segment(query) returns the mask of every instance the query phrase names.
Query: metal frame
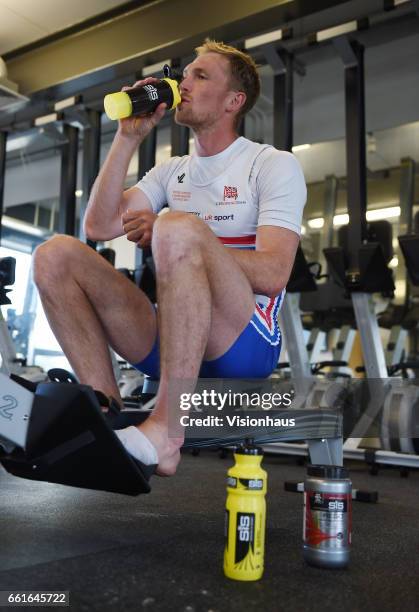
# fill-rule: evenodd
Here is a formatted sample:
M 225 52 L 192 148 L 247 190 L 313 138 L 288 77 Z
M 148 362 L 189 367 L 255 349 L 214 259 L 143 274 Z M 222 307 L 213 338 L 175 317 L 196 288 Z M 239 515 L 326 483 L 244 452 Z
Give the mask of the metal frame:
M 16 353 L 14 345 L 10 336 L 9 330 L 0 308 L 0 357 L 1 355 L 0 371 L 7 375 L 11 374 L 13 364 L 16 358 Z
M 345 82 L 345 117 L 348 211 L 350 219 L 348 228 L 349 258 L 349 273 L 354 272 L 355 274 L 359 272 L 359 250 L 367 235 L 366 211 L 367 207 L 366 188 L 366 148 L 365 125 L 364 59 L 364 47 L 355 41 L 350 41 L 345 35 L 334 39 L 334 45 L 344 64 Z
M 293 375 L 296 379 L 302 381 L 312 379 L 314 380 L 311 370 L 308 353 L 304 338 L 304 332 L 300 317 L 299 300 L 300 294 L 296 293 L 287 293 L 281 308 L 281 325 L 283 328 L 290 367 Z M 311 386 L 310 384 L 307 389 L 302 389 L 303 392 L 308 390 Z
M 34 382 L 39 382 L 45 379 L 45 375 L 41 368 L 34 366 L 25 366 L 20 359 L 17 359 L 17 355 L 16 348 L 7 323 L 3 316 L 0 304 L 0 372 L 7 376 L 11 374 L 16 374 Z
M 285 297 L 281 310 L 281 324 L 284 333 L 290 366 L 293 374 L 295 389 L 294 405 L 303 405 L 306 398 L 315 381 L 311 371 L 308 353 L 305 342 L 299 307 L 299 294 L 288 293 Z M 263 49 L 264 54 L 274 73 L 274 146 L 279 149 L 291 151 L 293 140 L 293 58 L 289 53 L 277 54 L 273 45 L 265 45 Z M 307 445 L 312 463 L 342 465 L 343 461 L 342 451 L 343 443 L 342 437 L 317 440 L 307 440 Z M 288 443 L 276 443 L 265 448 L 270 451 L 274 447 L 277 452 L 288 453 Z
M 171 124 L 171 156 L 183 156 L 188 154 L 189 150 L 189 136 L 190 132 L 189 127 L 180 125 L 172 121 Z M 182 68 L 182 60 L 178 58 L 172 60 L 171 66 L 176 72 Z
M 349 325 L 344 325 L 340 328 L 338 337 L 336 341 L 336 345 L 333 349 L 333 360 L 349 362 L 352 351 L 354 340 L 355 340 L 356 330 Z M 340 372 L 344 371 L 344 367 L 343 366 L 339 367 L 338 366 L 336 371 Z
M 400 170 L 400 203 L 399 236 L 401 236 L 412 233 L 413 221 L 415 178 L 415 161 L 410 157 L 401 159 Z M 400 324 L 394 324 L 390 329 L 390 333 L 385 350 L 385 357 L 387 366 L 399 364 L 403 358 L 403 354 L 407 345 L 408 331 Z M 410 305 L 410 298 L 412 289 L 407 269 L 405 269 L 405 294 L 403 308 L 400 318 L 397 319 L 402 323 L 404 317 L 408 312 Z
M 150 169 L 154 167 L 156 157 L 157 135 L 157 129 L 155 126 L 139 146 L 138 165 L 138 172 L 137 177 L 140 181 Z M 146 257 L 151 256 L 151 248 L 141 249 L 137 248 L 135 251 L 135 266 L 140 267 Z
M 359 249 L 366 235 L 366 182 L 363 62 L 363 49 L 356 43 L 351 43 L 346 39 L 340 38 L 335 44 L 345 64 L 345 80 L 348 196 L 348 208 L 350 216 L 350 256 L 349 277 L 355 284 L 359 273 Z M 387 379 L 387 368 L 371 295 L 364 293 L 355 292 L 351 295 L 361 341 L 372 400 L 343 446 L 343 457 L 411 467 L 419 465 L 419 457 L 388 451 L 372 451 L 359 448 L 360 443 L 382 408 L 385 396 L 391 383 L 383 384 L 382 379 Z M 307 374 L 309 366 L 307 352 L 304 341 L 298 303 L 299 298 L 298 294 L 287 294 L 281 313 L 282 322 L 289 352 L 289 360 L 293 374 Z M 312 444 L 287 444 L 278 443 L 265 448 L 271 452 L 304 455 L 309 451 L 311 457 L 319 461 L 318 450 L 323 460 L 326 449 L 321 446 L 325 441 L 321 441 L 317 448 Z M 339 444 L 340 440 L 328 441 L 328 457 L 338 462 L 342 455 L 342 448 Z M 286 134 L 293 133 L 284 126 L 282 130 L 275 131 L 290 148 L 291 144 Z M 291 114 L 285 112 L 281 120 L 292 120 Z M 307 386 L 313 385 L 313 377 L 305 378 Z
M 85 114 L 89 125 L 84 127 L 83 136 L 83 146 L 82 195 L 80 210 L 80 219 L 79 236 L 82 241 L 85 238 L 82 226 L 82 220 L 84 216 L 92 187 L 100 169 L 101 124 L 101 112 L 96 110 L 88 109 Z M 86 239 L 87 244 L 95 248 L 96 242 Z
M 401 212 L 399 220 L 399 235 L 409 234 L 412 233 L 413 221 L 414 196 L 415 184 L 415 178 L 416 162 L 411 158 L 403 158 L 401 161 L 400 172 L 401 170 L 400 181 L 400 204 Z
M 273 72 L 273 144 L 276 148 L 284 150 L 291 151 L 293 140 L 293 56 L 285 51 L 278 53 L 273 43 L 261 46 L 261 52 L 265 60 L 270 66 Z
M 158 128 L 154 127 L 147 137 L 141 143 L 139 148 L 138 165 L 138 171 L 137 176 L 138 180 L 141 180 L 149 170 L 153 168 L 155 164 L 156 151 L 157 137 L 157 129 Z
M 415 202 L 415 182 L 416 162 L 411 158 L 402 158 L 401 163 L 400 188 L 400 203 L 401 213 L 399 221 L 399 236 L 411 234 L 413 230 L 414 204 Z M 412 285 L 406 268 L 405 273 L 406 284 L 405 303 L 405 308 L 408 309 L 412 292 Z
M 58 215 L 58 229 L 59 233 L 75 236 L 76 232 L 76 198 L 75 194 L 77 183 L 78 134 L 78 128 L 64 123 L 63 132 L 67 142 L 62 146 L 61 169 L 60 196 L 60 203 Z
M 360 275 L 359 251 L 367 235 L 366 210 L 367 206 L 366 189 L 366 150 L 365 127 L 364 53 L 364 49 L 358 42 L 350 41 L 345 35 L 334 39 L 334 45 L 344 64 L 345 82 L 345 111 L 347 174 L 347 195 L 349 219 L 348 234 L 348 250 L 346 254 L 349 258 L 348 273 L 349 282 L 355 285 Z M 352 292 L 351 296 L 361 343 L 367 377 L 371 379 L 371 386 L 374 386 L 374 379 L 387 379 L 387 368 L 371 294 Z M 372 400 L 344 445 L 344 454 L 348 450 L 356 450 L 382 407 L 383 398 L 377 388 L 377 393 L 371 393 Z
M 333 221 L 337 206 L 338 188 L 338 180 L 336 176 L 332 175 L 325 176 L 324 212 L 323 214 L 324 220 L 324 224 L 320 239 L 320 244 L 321 258 L 323 255 L 323 248 L 333 246 Z
M 349 285 L 355 285 L 360 273 L 359 250 L 366 236 L 366 171 L 364 61 L 363 47 L 356 42 L 351 42 L 345 37 L 340 37 L 333 42 L 345 66 L 345 101 L 347 165 L 348 211 L 350 217 L 348 246 L 349 264 L 348 277 Z M 353 291 L 351 295 L 364 358 L 365 368 L 370 389 L 371 401 L 343 446 L 345 457 L 365 459 L 369 452 L 359 448 L 360 443 L 381 410 L 387 393 L 391 391 L 391 382 L 388 378 L 384 347 L 382 343 L 371 294 Z M 385 451 L 374 451 L 373 462 L 419 467 L 419 457 Z M 383 379 L 389 382 L 383 383 Z
M 385 352 L 385 358 L 387 366 L 395 365 L 400 363 L 402 359 L 404 350 L 406 345 L 406 341 L 408 337 L 408 331 L 400 325 L 393 325 L 390 331 L 390 334 L 386 345 Z
M 321 357 L 321 352 L 325 345 L 326 339 L 326 332 L 322 331 L 319 327 L 316 327 L 311 329 L 308 340 L 306 345 L 309 359 L 310 363 L 315 363 L 320 361 Z
M 259 32 L 270 30 L 276 24 L 289 33 L 277 45 L 291 53 L 299 52 L 311 44 L 310 34 L 326 28 L 334 27 L 351 20 L 369 18 L 370 29 L 356 31 L 356 36 L 361 42 L 367 40 L 369 45 L 383 44 L 386 40 L 400 38 L 417 33 L 419 29 L 419 22 L 411 17 L 415 15 L 412 1 L 396 9 L 397 11 L 385 12 L 381 0 L 366 0 L 362 3 L 350 3 L 345 0 L 318 0 L 314 3 L 285 2 L 265 10 L 262 3 L 250 15 L 243 17 L 244 11 L 238 11 L 230 23 L 223 19 L 223 23 L 204 32 L 201 25 L 207 21 L 201 11 L 197 12 L 198 23 L 192 22 L 185 37 L 179 31 L 176 39 L 157 40 L 154 35 L 151 43 L 147 46 L 147 37 L 139 40 L 134 31 L 166 31 L 154 23 L 150 30 L 149 16 L 140 9 L 120 18 L 116 30 L 114 22 L 109 21 L 83 32 L 83 23 L 79 35 L 75 37 L 66 31 L 60 33 L 54 41 L 54 56 L 59 58 L 59 52 L 64 53 L 63 64 L 73 63 L 73 71 L 64 77 L 61 69 L 57 76 L 57 83 L 49 86 L 39 83 L 28 104 L 17 110 L 4 111 L 0 120 L 0 127 L 8 127 L 12 125 L 17 129 L 28 129 L 33 118 L 52 112 L 52 100 L 58 100 L 82 93 L 84 102 L 99 109 L 104 94 L 112 87 L 119 88 L 133 79 L 143 67 L 173 57 L 187 56 L 195 46 L 201 43 L 205 35 L 236 43 Z M 26 78 L 47 74 L 50 63 L 52 41 L 47 37 L 36 43 L 4 55 L 12 79 L 22 84 L 19 72 L 23 70 Z M 83 52 L 78 51 L 81 45 L 84 49 L 88 43 L 97 50 L 102 45 L 107 59 L 105 67 L 91 67 L 86 72 L 77 62 L 83 61 Z M 161 23 L 177 23 L 178 16 L 185 11 L 176 11 L 176 3 L 163 3 L 159 4 L 159 18 Z M 134 39 L 139 41 L 135 51 L 124 56 L 122 43 Z M 257 63 L 261 63 L 262 55 L 257 47 L 252 53 Z M 331 43 L 327 42 L 315 45 L 322 57 L 324 47 Z M 117 51 L 118 56 L 113 63 L 108 50 Z M 213 14 L 217 14 L 217 7 L 212 3 L 210 9 Z M 164 14 L 168 9 L 174 16 Z M 125 35 L 128 28 L 131 35 Z M 31 53 L 34 47 L 38 53 Z
M 336 12 L 336 4 L 346 4 L 346 0 L 319 0 L 315 3 L 280 1 L 274 7 L 271 0 L 259 0 L 256 7 L 253 0 L 244 0 L 227 3 L 223 0 L 214 0 L 210 3 L 200 2 L 196 11 L 189 11 L 189 0 L 171 0 L 151 4 L 144 10 L 140 7 L 114 20 L 108 20 L 98 26 L 83 30 L 76 36 L 65 36 L 53 43 L 54 55 L 57 59 L 59 70 L 55 73 L 51 69 L 51 44 L 40 43 L 35 54 L 28 51 L 6 54 L 11 79 L 23 85 L 25 92 L 49 90 L 49 99 L 62 99 L 88 88 L 139 70 L 146 66 L 170 57 L 181 57 L 186 55 L 208 35 L 220 40 L 241 40 L 258 32 L 269 30 L 273 26 L 309 16 L 317 17 L 319 12 L 328 11 Z M 172 35 L 166 24 L 176 24 L 176 37 Z M 326 22 L 336 21 L 336 14 L 326 16 Z M 98 66 L 93 57 L 103 57 L 102 65 Z M 86 52 L 91 48 L 96 49 L 95 55 Z M 325 21 L 323 14 L 321 22 Z
M 5 177 L 6 155 L 7 132 L 0 131 L 0 244 L 1 246 L 2 230 L 2 217 L 4 213 L 4 191 Z
M 189 150 L 189 128 L 185 126 L 179 125 L 172 121 L 171 130 L 171 156 L 183 156 L 188 154 Z

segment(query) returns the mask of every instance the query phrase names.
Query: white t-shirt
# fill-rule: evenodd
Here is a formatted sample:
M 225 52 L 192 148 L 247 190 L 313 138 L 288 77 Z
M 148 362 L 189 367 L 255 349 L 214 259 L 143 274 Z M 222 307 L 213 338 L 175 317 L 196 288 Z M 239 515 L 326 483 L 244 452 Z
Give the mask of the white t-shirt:
M 228 247 L 254 249 L 257 228 L 264 225 L 284 227 L 300 235 L 303 209 L 306 201 L 306 185 L 299 162 L 291 153 L 280 151 L 271 146 L 255 143 L 243 137 L 238 137 L 228 148 L 213 156 L 201 157 L 196 154 L 173 158 L 151 169 L 136 186 L 146 194 L 156 214 L 167 203 L 170 209 L 195 214 L 205 221 L 224 245 Z M 265 296 L 256 296 L 256 301 L 273 313 L 282 300 L 282 294 L 273 300 Z

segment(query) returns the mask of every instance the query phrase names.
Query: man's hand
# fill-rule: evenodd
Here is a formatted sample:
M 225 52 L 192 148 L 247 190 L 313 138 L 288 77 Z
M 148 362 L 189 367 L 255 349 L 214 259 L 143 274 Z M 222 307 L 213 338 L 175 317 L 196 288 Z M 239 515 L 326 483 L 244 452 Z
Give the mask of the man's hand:
M 145 248 L 150 246 L 152 237 L 153 226 L 158 215 L 148 210 L 134 211 L 129 209 L 121 216 L 123 230 L 128 240 L 136 243 L 139 248 Z
M 152 114 L 142 117 L 132 115 L 119 121 L 119 126 L 118 131 L 121 135 L 135 138 L 142 141 L 157 124 L 163 116 L 167 107 L 167 103 L 161 103 Z M 131 87 L 123 87 L 121 91 L 128 91 L 133 88 L 142 86 L 147 84 L 159 82 L 157 78 L 150 77 L 138 81 Z

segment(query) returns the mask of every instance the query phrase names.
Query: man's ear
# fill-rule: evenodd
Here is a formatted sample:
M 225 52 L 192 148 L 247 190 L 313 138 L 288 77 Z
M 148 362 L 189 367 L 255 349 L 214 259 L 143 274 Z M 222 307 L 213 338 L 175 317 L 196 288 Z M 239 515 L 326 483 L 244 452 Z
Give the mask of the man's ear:
M 227 111 L 236 113 L 242 108 L 246 101 L 246 93 L 239 91 L 232 91 L 227 102 Z

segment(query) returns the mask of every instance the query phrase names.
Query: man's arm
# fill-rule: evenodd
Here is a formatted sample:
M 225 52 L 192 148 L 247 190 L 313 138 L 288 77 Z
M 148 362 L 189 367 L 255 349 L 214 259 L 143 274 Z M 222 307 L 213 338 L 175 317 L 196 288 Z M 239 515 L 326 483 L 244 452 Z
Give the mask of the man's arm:
M 256 240 L 256 252 L 230 248 L 229 251 L 245 273 L 250 283 L 254 293 L 274 297 L 278 295 L 286 285 L 291 273 L 300 237 L 294 232 L 285 228 L 273 226 L 261 226 L 257 229 Z
M 272 297 L 276 296 L 285 288 L 291 273 L 299 240 L 299 233 L 307 191 L 301 167 L 294 155 L 290 153 L 270 148 L 259 158 L 260 169 L 255 173 L 255 184 L 258 200 L 259 215 L 256 236 L 256 251 L 231 250 L 233 256 L 243 269 L 255 293 Z
M 104 164 L 93 186 L 84 218 L 84 229 L 86 236 L 93 240 L 108 240 L 125 234 L 120 216 L 129 208 L 135 210 L 151 210 L 151 205 L 149 200 L 143 192 L 136 188 L 127 189 L 124 193 L 124 184 L 130 161 L 134 153 L 144 139 L 164 115 L 166 104 L 160 104 L 152 115 L 141 118 L 134 116 L 120 121 L 117 132 Z M 157 81 L 151 77 L 137 82 L 134 86 L 137 86 Z
M 84 219 L 84 230 L 87 237 L 93 240 L 109 240 L 121 236 L 125 233 L 122 221 L 122 215 L 127 209 L 138 210 L 153 210 L 148 198 L 140 189 L 133 187 L 125 191 L 123 187 L 129 163 L 133 153 L 138 146 L 137 142 L 131 145 L 131 141 L 123 142 L 123 138 L 117 134 L 112 144 L 111 148 L 92 189 Z

